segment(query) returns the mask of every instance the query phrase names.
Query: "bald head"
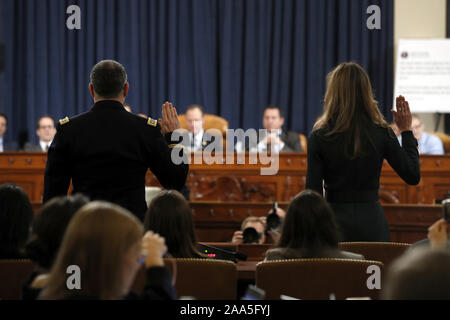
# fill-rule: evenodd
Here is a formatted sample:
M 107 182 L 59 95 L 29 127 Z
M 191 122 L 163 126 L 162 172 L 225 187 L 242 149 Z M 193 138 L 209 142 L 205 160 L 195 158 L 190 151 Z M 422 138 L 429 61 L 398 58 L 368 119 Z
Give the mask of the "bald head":
M 90 76 L 91 85 L 94 98 L 105 99 L 115 99 L 124 97 L 127 93 L 127 89 L 128 85 L 127 80 L 127 75 L 124 67 L 116 61 L 112 60 L 103 60 L 96 64 L 92 69 Z

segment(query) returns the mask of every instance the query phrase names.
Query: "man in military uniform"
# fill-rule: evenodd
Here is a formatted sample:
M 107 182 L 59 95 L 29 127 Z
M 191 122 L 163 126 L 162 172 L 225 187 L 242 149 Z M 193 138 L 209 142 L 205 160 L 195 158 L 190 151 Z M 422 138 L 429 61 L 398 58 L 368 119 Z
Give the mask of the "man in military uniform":
M 146 211 L 145 192 L 145 177 L 149 167 L 164 188 L 180 190 L 184 186 L 188 171 L 188 163 L 175 164 L 171 158 L 172 148 L 176 147 L 176 153 L 183 155 L 183 149 L 178 147 L 171 139 L 172 132 L 180 128 L 177 112 L 171 103 L 165 103 L 162 108 L 162 119 L 156 120 L 150 118 L 144 119 L 127 111 L 123 106 L 129 87 L 124 67 L 116 61 L 104 60 L 95 65 L 91 71 L 89 88 L 94 101 L 94 106 L 90 111 L 71 118 L 61 120 L 57 127 L 57 133 L 49 149 L 45 176 L 43 201 L 45 202 L 56 196 L 66 195 L 72 178 L 73 193 L 82 193 L 94 200 L 98 199 L 114 202 L 129 210 L 143 220 Z

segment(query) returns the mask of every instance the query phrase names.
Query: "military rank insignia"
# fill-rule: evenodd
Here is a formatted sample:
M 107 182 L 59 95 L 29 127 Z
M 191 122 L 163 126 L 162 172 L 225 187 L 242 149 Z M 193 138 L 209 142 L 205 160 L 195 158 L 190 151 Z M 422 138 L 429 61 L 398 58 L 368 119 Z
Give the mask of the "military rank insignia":
M 60 120 L 59 121 L 60 125 L 63 125 L 69 122 L 70 121 L 68 117 L 65 118 Z
M 156 127 L 157 125 L 157 120 L 155 120 L 149 117 L 148 120 L 147 124 L 151 126 Z

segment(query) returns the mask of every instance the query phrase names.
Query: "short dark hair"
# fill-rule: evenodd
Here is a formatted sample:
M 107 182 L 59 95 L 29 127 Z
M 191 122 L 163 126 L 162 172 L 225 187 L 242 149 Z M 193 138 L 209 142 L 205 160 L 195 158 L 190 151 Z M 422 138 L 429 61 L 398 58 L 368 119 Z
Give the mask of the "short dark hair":
M 168 251 L 174 258 L 202 258 L 203 256 L 196 248 L 197 244 L 192 217 L 192 212 L 189 204 L 182 194 L 174 190 L 162 190 L 151 202 L 145 217 L 144 226 L 146 231 L 150 230 L 157 233 L 165 238 Z
M 7 123 L 8 121 L 8 116 L 7 118 L 6 114 L 2 113 L 0 113 L 0 117 L 3 117 L 6 121 Z
M 199 109 L 202 115 L 202 118 L 204 114 L 203 109 L 203 107 L 199 105 L 195 104 L 192 105 L 188 106 L 185 113 L 186 113 L 191 110 L 198 109 Z
M 450 299 L 450 252 L 446 249 L 437 250 L 426 247 L 421 247 L 409 251 L 394 262 L 389 269 L 383 285 L 383 299 L 390 300 L 446 300 Z
M 50 116 L 47 115 L 40 117 L 37 122 L 36 124 L 36 128 L 39 129 L 40 127 L 40 123 L 42 119 L 47 118 L 51 120 L 52 120 L 53 124 L 53 126 L 55 126 L 55 122 L 53 118 Z
M 275 109 L 279 111 L 279 114 L 282 119 L 284 115 L 283 116 L 283 112 L 279 106 L 272 104 L 270 105 L 268 105 L 264 110 L 263 114 L 267 111 L 265 110 L 271 109 Z
M 125 69 L 121 64 L 116 61 L 112 60 L 103 60 L 96 64 L 92 69 L 90 76 L 90 80 L 96 94 L 103 98 L 115 98 L 119 96 L 124 87 L 127 82 L 127 75 Z
M 339 238 L 338 228 L 331 208 L 323 197 L 314 191 L 306 190 L 296 196 L 291 202 L 289 206 L 283 223 L 281 235 L 278 247 L 285 248 L 300 249 L 304 258 L 309 258 L 320 257 L 321 250 L 332 249 L 337 249 Z
M 31 204 L 27 195 L 22 188 L 13 184 L 4 184 L 0 186 L 0 259 L 17 258 L 23 257 L 23 247 L 28 238 L 33 216 L 33 212 Z
M 33 224 L 33 231 L 31 236 L 25 247 L 27 257 L 38 263 L 41 268 L 50 269 L 56 256 L 68 225 L 75 213 L 83 206 L 89 202 L 88 198 L 80 194 L 72 196 L 66 196 L 54 198 L 48 202 L 41 208 L 36 217 Z

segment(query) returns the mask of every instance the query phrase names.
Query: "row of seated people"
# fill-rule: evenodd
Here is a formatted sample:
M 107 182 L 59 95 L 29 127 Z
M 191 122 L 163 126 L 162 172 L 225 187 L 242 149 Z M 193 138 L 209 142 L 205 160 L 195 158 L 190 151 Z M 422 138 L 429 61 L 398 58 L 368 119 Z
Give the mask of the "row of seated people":
M 164 190 L 152 200 L 143 225 L 128 211 L 116 205 L 97 201 L 91 202 L 82 195 L 56 198 L 46 203 L 34 219 L 30 202 L 21 188 L 13 185 L 2 185 L 0 189 L 0 259 L 30 258 L 38 264 L 39 268 L 24 284 L 22 297 L 28 299 L 177 299 L 176 293 L 171 282 L 170 275 L 164 266 L 163 257 L 209 259 L 197 247 L 190 205 L 178 191 Z M 364 259 L 364 256 L 338 249 L 339 232 L 331 209 L 322 197 L 308 189 L 296 196 L 290 204 L 274 247 L 266 252 L 265 261 L 284 259 L 327 258 Z M 408 254 L 395 263 L 391 271 L 392 285 L 388 282 L 385 288 L 385 299 L 403 298 L 404 288 L 419 295 L 436 297 L 435 292 L 442 298 L 450 298 L 450 283 L 446 274 L 450 264 L 446 220 L 439 220 L 430 229 L 429 238 L 431 245 L 427 244 L 423 254 L 411 258 Z M 82 283 L 81 289 L 73 291 L 66 286 L 67 266 L 78 266 L 81 271 Z M 129 291 L 136 274 L 143 264 L 146 268 L 147 283 L 141 295 Z M 424 277 L 423 281 L 406 277 L 397 277 L 398 274 Z M 425 284 L 431 281 L 436 286 L 430 294 Z M 437 264 L 439 272 L 429 273 Z M 83 275 L 94 275 L 83 279 Z M 414 285 L 420 286 L 411 291 Z M 418 264 L 422 269 L 417 270 Z
M 275 105 L 270 105 L 264 111 L 262 124 L 263 128 L 267 130 L 266 133 L 257 137 L 256 142 L 246 141 L 238 141 L 235 146 L 235 151 L 239 152 L 248 151 L 265 151 L 272 148 L 276 152 L 307 152 L 307 141 L 304 135 L 283 129 L 284 119 L 281 109 Z M 205 126 L 206 121 L 203 109 L 200 105 L 191 105 L 186 109 L 186 113 L 180 116 L 180 122 L 183 128 L 188 131 L 186 145 L 190 151 L 202 151 L 217 139 L 222 139 L 228 128 L 228 124 L 226 120 L 218 117 L 213 125 L 220 133 L 220 136 L 214 136 Z M 39 143 L 35 144 L 29 142 L 25 143 L 22 147 L 18 147 L 16 143 L 8 143 L 2 140 L 7 128 L 7 118 L 5 114 L 0 114 L 0 152 L 5 151 L 14 151 L 21 150 L 29 152 L 46 152 L 51 144 L 56 133 L 56 129 L 54 119 L 49 116 L 42 116 L 37 122 L 36 133 Z M 440 155 L 445 153 L 444 141 L 447 147 L 450 143 L 448 137 L 442 133 L 439 137 L 433 134 L 425 132 L 425 128 L 423 123 L 417 115 L 413 115 L 412 130 L 419 144 L 419 152 L 422 154 Z M 392 127 L 398 138 L 401 145 L 401 136 L 394 123 Z M 126 104 L 125 107 L 129 112 L 132 112 L 131 106 Z M 147 119 L 147 115 L 140 113 L 138 115 Z

